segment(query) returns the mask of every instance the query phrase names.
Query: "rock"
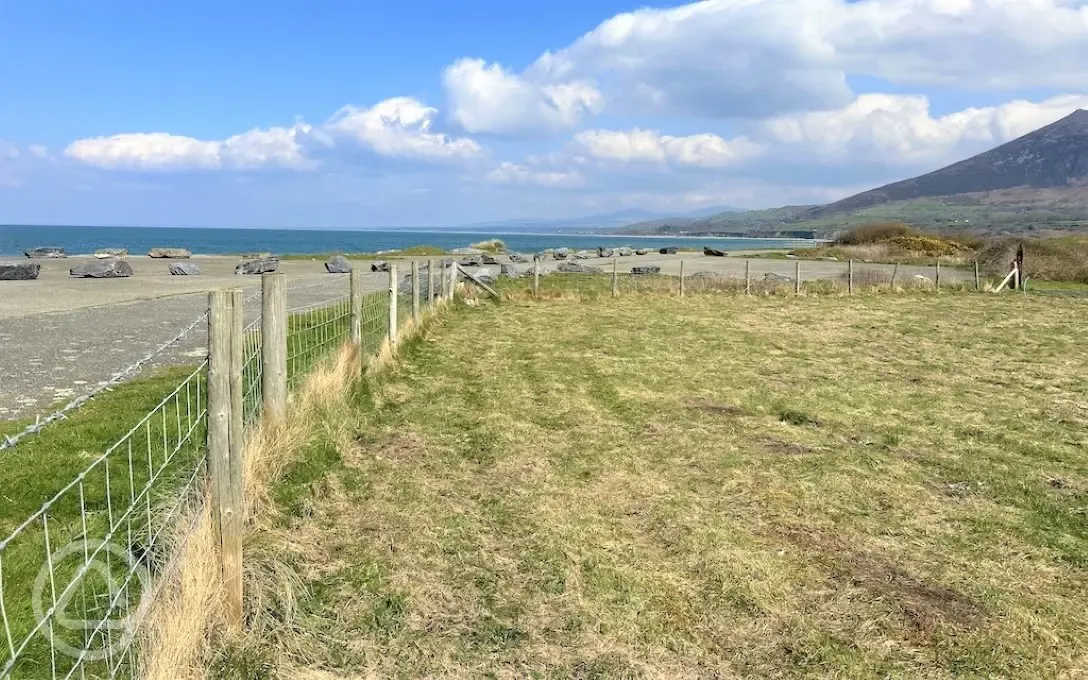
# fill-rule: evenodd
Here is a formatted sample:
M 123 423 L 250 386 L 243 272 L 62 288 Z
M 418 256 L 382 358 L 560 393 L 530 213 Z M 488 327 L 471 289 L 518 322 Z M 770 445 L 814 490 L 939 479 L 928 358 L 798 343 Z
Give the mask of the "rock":
M 620 247 L 615 251 L 618 256 L 625 257 L 634 255 L 634 250 L 628 247 Z
M 723 280 L 729 278 L 727 275 L 719 272 L 705 271 L 700 271 L 687 276 L 687 278 L 700 279 Z
M 112 257 L 123 258 L 128 256 L 128 250 L 123 248 L 103 248 L 95 251 L 94 256 L 101 259 L 103 258 Z
M 64 248 L 54 247 L 38 247 L 25 251 L 26 258 L 41 259 L 54 259 L 67 257 Z
M 0 281 L 9 280 L 33 280 L 37 278 L 40 272 L 41 265 L 36 263 L 19 263 L 17 264 L 0 264 Z
M 592 258 L 592 253 L 587 250 L 581 250 L 574 253 L 573 258 L 582 260 Z
M 489 271 L 485 270 L 483 271 L 475 272 L 474 275 L 477 280 L 483 283 L 488 284 L 493 284 L 495 281 L 495 275 Z
M 567 258 L 569 254 L 569 249 L 565 248 L 560 248 L 553 251 L 553 257 L 557 260 L 562 260 Z
M 513 252 L 509 254 L 509 259 L 514 263 L 527 263 L 531 261 L 530 257 L 521 253 Z
M 797 259 L 797 256 L 792 254 L 786 254 L 785 257 L 787 259 L 793 260 Z
M 634 251 L 636 255 L 641 256 L 649 254 L 649 249 L 645 248 L 638 248 Z
M 598 247 L 598 256 L 602 258 L 611 258 L 615 255 L 613 249 L 604 247 Z
M 371 264 L 371 272 L 386 272 L 390 271 L 390 266 L 388 262 L 384 261 L 376 261 Z
M 661 267 L 659 266 L 649 265 L 651 266 L 637 266 L 632 268 L 631 275 L 659 275 L 661 271 Z
M 480 258 L 473 257 L 469 257 L 462 260 L 458 263 L 462 267 L 477 267 L 481 266 L 481 262 Z
M 148 257 L 153 258 L 184 259 L 190 258 L 192 253 L 189 250 L 181 248 L 151 248 L 148 253 Z
M 709 256 L 722 257 L 726 256 L 726 252 L 722 249 L 706 246 L 708 247 L 704 247 L 704 255 Z
M 778 274 L 774 273 L 766 273 L 764 276 L 764 280 L 769 282 L 782 283 L 789 283 L 793 281 L 791 277 Z
M 519 278 L 521 275 L 517 268 L 510 264 L 500 264 L 500 276 L 508 278 Z
M 346 258 L 340 255 L 335 255 L 327 260 L 325 263 L 325 267 L 328 273 L 337 274 L 343 274 L 350 273 L 352 269 L 352 266 Z
M 240 275 L 255 275 L 273 272 L 277 269 L 279 262 L 278 258 L 271 257 L 267 258 L 248 260 L 244 260 L 235 266 L 235 274 Z
M 480 261 L 485 265 L 497 265 L 500 263 L 495 256 L 489 254 L 485 254 L 480 257 Z
M 659 254 L 674 255 L 678 253 L 678 247 L 664 247 L 659 249 Z
M 557 271 L 564 273 L 591 274 L 599 274 L 602 270 L 598 268 L 573 262 L 562 262 L 557 266 Z
M 89 278 L 119 278 L 133 276 L 132 266 L 126 261 L 114 258 L 98 260 L 74 267 L 70 271 L 70 276 Z
M 169 271 L 172 276 L 195 276 L 202 275 L 202 271 L 195 263 L 189 262 L 179 262 L 169 264 Z

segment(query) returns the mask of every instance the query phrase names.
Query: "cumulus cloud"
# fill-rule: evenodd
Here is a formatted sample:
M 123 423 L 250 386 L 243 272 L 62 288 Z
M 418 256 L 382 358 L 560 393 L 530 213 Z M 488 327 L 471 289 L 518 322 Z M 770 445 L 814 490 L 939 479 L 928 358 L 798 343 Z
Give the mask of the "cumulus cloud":
M 912 95 L 868 94 L 860 96 L 848 106 L 834 110 L 777 117 L 760 124 L 769 143 L 794 154 L 799 150 L 818 160 L 837 161 L 853 161 L 866 160 L 905 165 L 951 161 L 1016 138 L 1061 118 L 1080 108 L 1088 108 L 1088 95 L 1068 95 L 1054 97 L 1038 103 L 1020 100 L 994 107 L 970 108 L 943 116 L 932 117 L 928 97 Z
M 738 164 L 758 156 L 764 151 L 761 146 L 744 137 L 727 140 L 717 135 L 708 133 L 685 136 L 662 135 L 654 130 L 636 129 L 630 131 L 588 130 L 575 135 L 574 140 L 590 156 L 597 159 L 624 163 L 641 162 L 710 168 L 720 168 Z
M 470 138 L 455 138 L 431 130 L 438 111 L 409 97 L 400 97 L 386 100 L 370 108 L 362 109 L 352 106 L 345 107 L 335 114 L 323 129 L 334 137 L 345 137 L 383 156 L 438 160 L 475 157 L 482 152 L 481 146 Z
M 846 79 L 852 75 L 872 76 L 892 83 L 948 85 L 967 89 L 1088 88 L 1088 0 L 706 0 L 674 8 L 638 10 L 613 16 L 565 48 L 544 53 L 521 74 L 477 60 L 460 60 L 446 71 L 446 88 L 456 119 L 470 131 L 501 132 L 569 128 L 608 105 L 609 113 L 657 112 L 690 116 L 757 119 L 780 114 L 845 107 L 855 96 Z M 574 94 L 566 98 L 551 95 L 554 88 L 569 88 Z
M 517 164 L 509 162 L 502 162 L 499 167 L 490 172 L 487 176 L 487 181 L 498 184 L 533 185 L 547 187 L 563 187 L 578 186 L 582 184 L 584 180 L 581 174 L 576 170 L 564 171 L 540 170 L 534 169 L 527 165 Z
M 563 82 L 536 82 L 508 71 L 496 63 L 489 65 L 479 59 L 460 59 L 444 71 L 443 80 L 452 119 L 469 133 L 524 134 L 569 128 L 578 124 L 586 117 L 600 112 L 604 105 L 604 99 L 596 88 L 587 82 L 574 80 Z

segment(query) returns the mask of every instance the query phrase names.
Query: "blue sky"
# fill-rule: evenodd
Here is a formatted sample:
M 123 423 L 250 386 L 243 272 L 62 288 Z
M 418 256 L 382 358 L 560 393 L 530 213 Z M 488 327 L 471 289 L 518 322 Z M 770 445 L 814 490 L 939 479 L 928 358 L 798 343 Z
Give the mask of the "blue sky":
M 420 226 L 525 217 L 559 217 L 632 208 L 676 213 L 714 205 L 753 207 L 828 201 L 895 179 L 926 171 L 1013 138 L 1088 105 L 1088 0 L 723 0 L 644 7 L 619 1 L 369 3 L 331 2 L 45 2 L 0 4 L 0 223 L 136 224 L 214 226 Z

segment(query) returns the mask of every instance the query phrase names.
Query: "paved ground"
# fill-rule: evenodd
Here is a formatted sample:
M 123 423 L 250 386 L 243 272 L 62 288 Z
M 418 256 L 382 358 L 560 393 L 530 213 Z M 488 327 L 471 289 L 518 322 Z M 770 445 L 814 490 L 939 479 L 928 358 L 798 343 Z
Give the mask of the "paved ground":
M 52 406 L 84 393 L 145 356 L 198 319 L 206 309 L 208 290 L 238 286 L 246 292 L 248 321 L 254 319 L 259 308 L 260 278 L 232 274 L 237 258 L 209 256 L 192 258 L 206 273 L 198 277 L 175 277 L 168 274 L 169 261 L 130 257 L 135 273 L 132 278 L 111 280 L 74 279 L 68 275 L 68 269 L 86 259 L 42 260 L 42 273 L 37 281 L 0 283 L 0 420 L 46 414 Z M 288 307 L 300 307 L 335 298 L 348 293 L 348 276 L 326 274 L 321 260 L 286 260 L 278 270 L 288 276 Z M 658 264 L 665 274 L 678 274 L 683 259 L 686 275 L 706 270 L 744 277 L 745 265 L 743 257 L 717 258 L 690 253 L 674 256 L 646 255 L 618 259 L 621 273 L 636 265 Z M 205 357 L 206 326 L 202 321 L 180 342 L 155 358 L 150 367 L 195 363 Z M 803 279 L 840 277 L 846 269 L 845 262 L 802 262 Z M 751 259 L 753 278 L 771 272 L 792 277 L 796 263 L 788 260 Z M 371 291 L 387 287 L 387 275 L 367 275 L 363 286 Z M 900 277 L 933 276 L 932 268 L 902 267 Z M 856 275 L 870 269 L 890 277 L 890 265 L 857 265 Z M 942 272 L 942 280 L 965 276 L 964 272 Z M 612 263 L 595 259 L 585 263 L 610 268 Z M 545 272 L 554 270 L 558 262 L 541 263 Z M 532 265 L 519 265 L 526 272 Z

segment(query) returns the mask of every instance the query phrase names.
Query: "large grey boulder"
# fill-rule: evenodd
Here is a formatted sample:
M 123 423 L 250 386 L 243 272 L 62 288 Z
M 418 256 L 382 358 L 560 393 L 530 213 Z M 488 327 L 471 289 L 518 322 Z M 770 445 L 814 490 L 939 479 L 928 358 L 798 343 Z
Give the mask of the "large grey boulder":
M 766 273 L 764 277 L 765 281 L 773 283 L 789 283 L 793 282 L 793 278 L 783 275 L 775 273 Z
M 645 248 L 638 248 L 635 250 L 635 254 L 641 256 L 646 255 L 650 252 L 649 249 Z
M 621 247 L 616 249 L 616 254 L 622 257 L 626 257 L 634 255 L 634 250 L 628 247 Z
M 589 259 L 592 255 L 591 251 L 585 250 L 579 250 L 573 254 L 573 258 L 580 260 Z
M 508 278 L 519 278 L 521 275 L 518 269 L 511 264 L 504 264 L 506 263 L 500 265 L 500 276 Z
M 562 262 L 557 266 L 557 271 L 564 273 L 591 274 L 599 274 L 602 270 L 599 268 L 578 263 L 572 262 Z
M 275 272 L 279 264 L 279 259 L 274 257 L 267 258 L 244 260 L 235 266 L 235 274 L 240 275 L 257 275 L 267 273 Z
M 346 258 L 340 255 L 335 255 L 327 260 L 325 263 L 325 267 L 328 273 L 341 274 L 350 273 L 352 269 L 352 266 Z
M 188 259 L 192 254 L 189 250 L 182 248 L 160 247 L 158 248 L 151 248 L 148 253 L 148 257 L 152 258 L 171 259 Z
M 371 272 L 390 272 L 390 266 L 388 262 L 384 261 L 376 261 L 371 264 Z
M 600 246 L 602 247 L 598 247 L 598 256 L 602 258 L 612 258 L 614 255 L 613 249 Z
M 659 254 L 674 255 L 678 253 L 678 248 L 673 246 L 668 247 L 664 247 L 659 249 Z
M 473 268 L 481 266 L 481 259 L 478 257 L 469 257 L 462 260 L 457 264 L 462 267 L 473 267 Z
M 67 257 L 66 253 L 64 248 L 56 247 L 36 247 L 28 250 L 24 253 L 26 257 L 36 259 L 54 259 Z
M 570 252 L 568 248 L 559 248 L 553 251 L 553 257 L 557 260 L 564 260 L 569 256 Z
M 36 263 L 19 263 L 17 264 L 0 264 L 0 281 L 9 280 L 33 280 L 37 278 L 40 272 L 41 265 Z
M 515 252 L 509 253 L 509 259 L 514 263 L 527 263 L 531 261 L 529 256 L 521 253 Z
M 96 258 L 104 259 L 110 257 L 124 258 L 128 256 L 128 250 L 123 248 L 102 248 L 96 250 L 94 254 Z
M 542 261 L 547 260 L 550 255 L 552 254 L 551 251 L 546 250 L 534 254 L 533 259 L 536 261 Z
M 726 251 L 718 248 L 708 246 L 704 248 L 704 255 L 709 256 L 722 257 L 726 256 Z
M 647 265 L 645 266 L 637 266 L 632 268 L 631 275 L 658 275 L 661 271 L 661 266 Z
M 485 265 L 498 265 L 499 263 L 498 259 L 494 255 L 488 254 L 484 254 L 480 256 L 480 261 Z
M 169 273 L 174 276 L 195 276 L 202 275 L 202 271 L 195 263 L 189 262 L 179 262 L 169 264 Z
M 134 273 L 131 266 L 127 261 L 113 258 L 89 262 L 70 269 L 70 275 L 75 277 L 90 278 L 117 278 L 130 277 Z

